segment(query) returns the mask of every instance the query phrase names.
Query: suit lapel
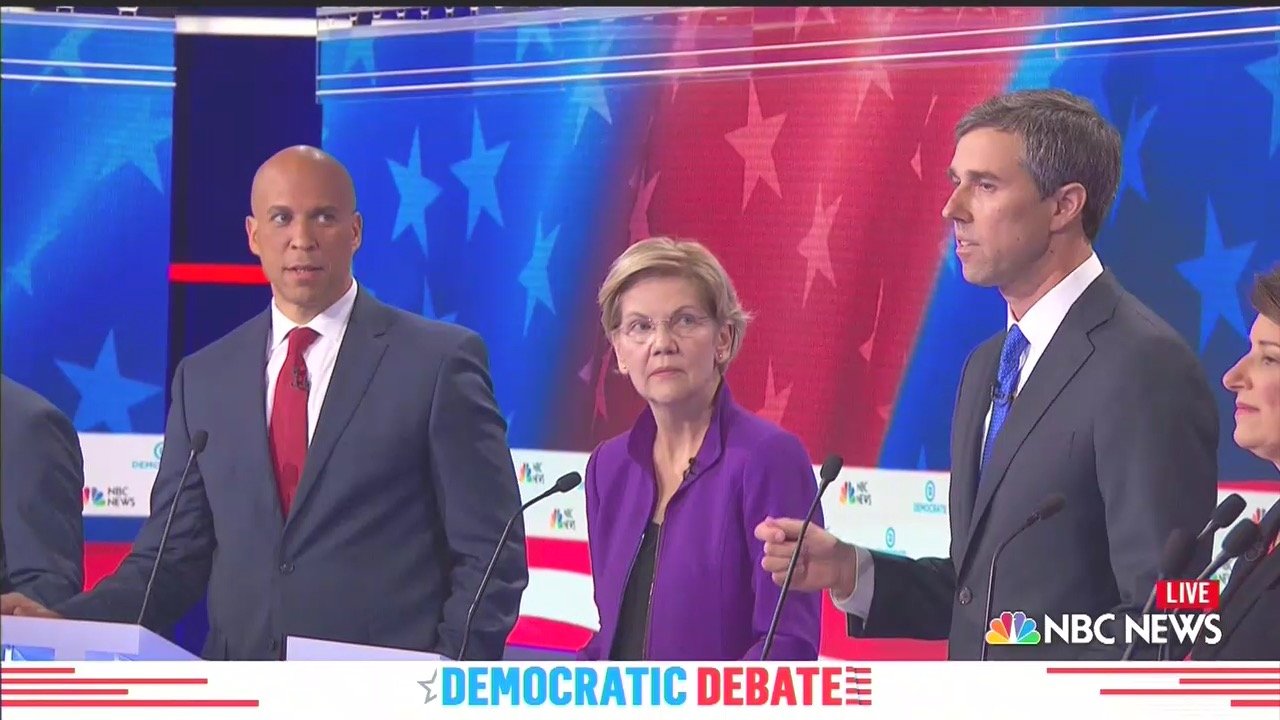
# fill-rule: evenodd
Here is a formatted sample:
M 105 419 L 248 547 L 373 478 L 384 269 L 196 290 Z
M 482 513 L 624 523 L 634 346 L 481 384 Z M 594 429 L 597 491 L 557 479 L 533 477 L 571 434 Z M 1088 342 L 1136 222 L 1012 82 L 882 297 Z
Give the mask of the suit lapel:
M 1027 437 L 1055 400 L 1092 354 L 1094 348 L 1089 333 L 1112 316 L 1119 297 L 1119 288 L 1109 271 L 1105 272 L 1089 286 L 1069 311 L 1015 399 L 998 436 L 974 502 L 965 545 L 967 549 L 997 489 L 1004 479 L 1011 463 Z
M 386 348 L 386 343 L 383 338 L 392 316 L 388 310 L 361 288 L 358 292 L 310 445 L 296 496 L 290 510 L 286 525 L 292 522 L 305 502 L 370 383 Z
M 1221 646 L 1236 628 L 1252 607 L 1262 596 L 1262 591 L 1280 580 L 1280 548 L 1267 556 L 1259 559 L 1258 564 L 1250 574 L 1236 587 L 1232 588 L 1229 598 L 1224 595 L 1222 609 L 1231 608 L 1231 612 L 1221 615 L 1223 625 L 1221 629 L 1222 637 Z M 1234 601 L 1234 605 L 1226 604 L 1228 599 Z
M 242 346 L 235 351 L 243 359 L 227 364 L 234 376 L 227 386 L 229 406 L 233 418 L 230 427 L 240 434 L 240 441 L 235 445 L 242 453 L 236 465 L 242 468 L 246 477 L 255 484 L 255 491 L 267 493 L 269 507 L 273 507 L 272 517 L 281 522 L 280 501 L 270 454 L 266 410 L 266 379 L 267 349 L 270 337 L 271 321 L 270 311 L 265 311 L 246 327 Z
M 950 501 L 953 517 L 952 525 L 957 540 L 965 544 L 953 549 L 956 563 L 965 555 L 968 536 L 964 531 L 969 527 L 978 479 L 979 454 L 983 431 L 983 421 L 991 398 L 989 390 L 996 377 L 1000 346 L 1003 341 L 1002 335 L 985 343 L 974 353 L 971 365 L 962 379 L 961 393 L 957 400 L 958 406 L 956 436 L 957 440 L 953 450 L 952 475 Z

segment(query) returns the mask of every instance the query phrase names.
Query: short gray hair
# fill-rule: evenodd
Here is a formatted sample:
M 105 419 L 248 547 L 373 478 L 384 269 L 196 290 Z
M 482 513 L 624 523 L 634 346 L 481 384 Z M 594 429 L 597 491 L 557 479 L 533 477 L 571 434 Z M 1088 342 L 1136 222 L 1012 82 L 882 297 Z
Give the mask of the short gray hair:
M 1082 212 L 1083 230 L 1091 242 L 1095 239 L 1117 192 L 1121 170 L 1122 141 L 1118 132 L 1087 99 L 1059 89 L 1018 91 L 993 97 L 973 109 L 958 122 L 955 129 L 956 141 L 975 129 L 988 128 L 1016 134 L 1022 141 L 1025 149 L 1023 161 L 1044 199 L 1068 183 L 1080 183 L 1086 191 L 1086 202 Z

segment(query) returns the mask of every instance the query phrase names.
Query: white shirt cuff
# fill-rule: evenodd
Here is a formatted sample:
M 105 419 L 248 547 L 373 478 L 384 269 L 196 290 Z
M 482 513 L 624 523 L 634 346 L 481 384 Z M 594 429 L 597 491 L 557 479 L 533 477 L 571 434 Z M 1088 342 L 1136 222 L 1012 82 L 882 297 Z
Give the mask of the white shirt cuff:
M 854 615 L 865 621 L 869 614 L 874 588 L 874 564 L 870 552 L 861 546 L 854 546 L 857 559 L 857 569 L 853 592 L 848 598 L 838 598 L 832 593 L 832 600 L 835 606 L 844 613 Z

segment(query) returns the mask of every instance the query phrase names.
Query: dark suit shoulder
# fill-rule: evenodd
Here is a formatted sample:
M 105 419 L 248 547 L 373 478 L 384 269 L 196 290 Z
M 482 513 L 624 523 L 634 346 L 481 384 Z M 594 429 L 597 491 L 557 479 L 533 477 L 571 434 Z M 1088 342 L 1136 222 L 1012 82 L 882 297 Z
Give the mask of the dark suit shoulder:
M 181 363 L 189 368 L 215 368 L 224 367 L 229 360 L 242 354 L 246 348 L 260 348 L 264 354 L 270 328 L 269 311 L 262 311 L 229 332 L 200 349 L 184 357 Z
M 1110 355 L 1126 368 L 1147 373 L 1160 368 L 1177 369 L 1199 368 L 1199 359 L 1185 339 L 1165 320 L 1134 296 L 1122 290 L 1111 321 L 1091 335 L 1097 348 Z
M 463 326 L 428 318 L 384 304 L 382 309 L 388 318 L 387 330 L 398 338 L 408 339 L 424 343 L 434 348 L 451 348 L 456 347 L 467 341 L 484 343 L 482 337 L 476 332 Z
M 9 418 L 16 418 L 26 416 L 36 416 L 49 413 L 55 413 L 62 414 L 60 410 L 44 397 L 32 389 L 4 375 L 0 375 L 0 389 L 4 416 L 7 424 Z

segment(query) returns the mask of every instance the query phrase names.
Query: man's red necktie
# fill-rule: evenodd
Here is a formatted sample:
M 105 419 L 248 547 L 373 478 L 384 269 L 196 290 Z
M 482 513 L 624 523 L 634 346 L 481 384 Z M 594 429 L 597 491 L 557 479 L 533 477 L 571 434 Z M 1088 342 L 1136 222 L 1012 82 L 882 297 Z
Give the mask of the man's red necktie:
M 276 381 L 269 430 L 269 441 L 277 486 L 283 514 L 287 517 L 299 484 L 308 448 L 308 420 L 307 409 L 310 379 L 302 353 L 320 336 L 311 328 L 299 327 L 289 332 L 287 356 Z

